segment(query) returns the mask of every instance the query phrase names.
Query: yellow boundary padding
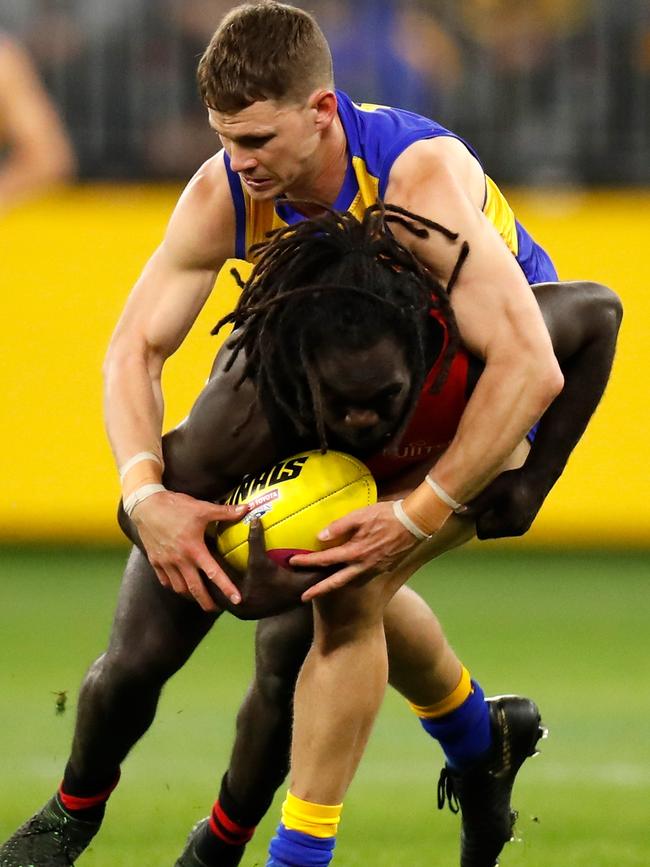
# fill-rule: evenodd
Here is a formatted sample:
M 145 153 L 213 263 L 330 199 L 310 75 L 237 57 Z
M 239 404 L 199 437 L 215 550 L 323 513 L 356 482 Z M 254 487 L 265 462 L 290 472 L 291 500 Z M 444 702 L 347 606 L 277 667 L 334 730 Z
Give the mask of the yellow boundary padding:
M 175 187 L 106 186 L 80 187 L 25 206 L 5 216 L 0 224 L 0 286 L 2 290 L 2 319 L 0 451 L 2 490 L 0 498 L 0 540 L 108 541 L 121 539 L 113 518 L 120 488 L 102 426 L 101 365 L 107 342 L 131 286 L 150 252 L 158 244 L 179 190 Z M 518 190 L 509 194 L 517 216 L 552 254 L 563 278 L 598 279 L 617 290 L 625 302 L 625 318 L 614 375 L 605 399 L 563 477 L 554 490 L 528 539 L 535 543 L 649 544 L 650 540 L 649 474 L 647 452 L 650 435 L 647 377 L 650 366 L 650 261 L 647 250 L 650 233 L 650 192 L 542 193 Z M 167 402 L 166 426 L 171 426 L 184 416 L 205 380 L 217 343 L 208 335 L 212 325 L 237 297 L 231 278 L 221 279 L 181 351 L 168 363 L 164 385 Z

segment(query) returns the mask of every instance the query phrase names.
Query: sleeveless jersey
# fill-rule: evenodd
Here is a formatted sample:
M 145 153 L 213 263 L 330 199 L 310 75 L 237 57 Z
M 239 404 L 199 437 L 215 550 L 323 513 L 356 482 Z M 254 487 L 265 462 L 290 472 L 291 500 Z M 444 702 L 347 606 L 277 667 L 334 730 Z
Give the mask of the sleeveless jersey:
M 350 212 L 361 219 L 367 207 L 384 198 L 392 166 L 401 153 L 416 141 L 445 136 L 453 137 L 462 142 L 480 163 L 478 156 L 472 147 L 455 134 L 434 121 L 408 111 L 381 106 L 353 103 L 345 93 L 337 90 L 338 112 L 347 138 L 348 162 L 345 180 L 333 207 L 337 210 Z M 229 157 L 225 153 L 224 158 L 236 216 L 236 258 L 248 260 L 250 247 L 264 239 L 267 232 L 306 219 L 285 201 L 256 201 L 250 198 L 238 175 L 231 170 Z M 516 219 L 510 206 L 496 184 L 486 175 L 486 189 L 483 210 L 517 260 L 529 283 L 558 280 L 557 274 L 548 255 L 531 237 Z
M 469 386 L 468 377 L 470 366 L 470 357 L 462 347 L 458 349 L 452 361 L 442 388 L 435 392 L 431 392 L 442 367 L 442 361 L 448 342 L 448 332 L 443 318 L 436 310 L 430 314 L 439 322 L 443 329 L 442 346 L 437 358 L 428 372 L 416 405 L 406 429 L 398 442 L 379 452 L 363 458 L 377 481 L 384 481 L 415 465 L 439 455 L 452 441 L 469 398 Z

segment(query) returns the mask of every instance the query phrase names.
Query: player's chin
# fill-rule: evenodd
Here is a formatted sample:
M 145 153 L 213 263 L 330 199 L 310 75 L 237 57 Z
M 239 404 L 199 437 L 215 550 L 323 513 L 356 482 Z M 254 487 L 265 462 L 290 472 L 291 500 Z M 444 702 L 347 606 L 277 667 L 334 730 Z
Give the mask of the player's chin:
M 336 447 L 343 450 L 348 449 L 354 453 L 363 454 L 368 454 L 384 447 L 387 442 L 390 435 L 390 429 L 385 430 L 382 428 L 373 429 L 371 432 L 354 432 L 346 431 L 334 432 L 336 439 Z
M 261 202 L 275 199 L 283 193 L 282 187 L 275 181 L 270 179 L 263 182 L 258 186 L 250 183 L 246 183 L 246 189 L 250 196 L 254 201 Z

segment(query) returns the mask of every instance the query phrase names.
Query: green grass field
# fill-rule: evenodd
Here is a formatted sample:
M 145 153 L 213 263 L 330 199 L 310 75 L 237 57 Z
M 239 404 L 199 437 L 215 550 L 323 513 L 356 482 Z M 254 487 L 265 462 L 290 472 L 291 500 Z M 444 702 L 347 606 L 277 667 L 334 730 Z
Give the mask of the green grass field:
M 485 547 L 443 557 L 411 582 L 436 610 L 457 650 L 488 693 L 517 691 L 535 697 L 552 732 L 539 757 L 524 766 L 516 791 L 520 842 L 508 846 L 501 867 L 646 867 L 650 862 L 650 714 L 648 612 L 650 608 L 650 554 L 502 552 Z M 0 838 L 4 839 L 53 792 L 65 763 L 74 720 L 76 690 L 86 666 L 105 646 L 124 551 L 0 549 L 0 673 L 1 743 Z M 209 810 L 227 759 L 237 707 L 250 675 L 252 626 L 224 617 L 188 665 L 167 687 L 153 728 L 125 764 L 121 784 L 113 796 L 102 832 L 79 863 L 85 867 L 171 867 L 193 822 Z M 341 867 L 430 867 L 458 864 L 458 818 L 435 809 L 435 786 L 441 763 L 438 747 L 427 738 L 397 696 L 389 693 L 360 770 L 347 799 L 335 863 Z M 280 813 L 277 802 L 247 851 L 244 866 L 264 865 L 267 842 Z M 67 713 L 55 714 L 55 691 L 69 692 Z

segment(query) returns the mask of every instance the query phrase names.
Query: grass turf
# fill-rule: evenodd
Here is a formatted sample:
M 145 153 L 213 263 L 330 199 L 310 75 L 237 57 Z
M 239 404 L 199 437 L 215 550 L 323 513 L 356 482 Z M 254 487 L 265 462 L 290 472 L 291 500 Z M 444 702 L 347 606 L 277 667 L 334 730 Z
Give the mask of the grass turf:
M 434 606 L 456 648 L 488 693 L 510 691 L 534 695 L 552 732 L 540 757 L 526 764 L 516 787 L 520 842 L 507 847 L 501 867 L 646 867 L 650 860 L 647 819 L 650 796 L 650 707 L 647 618 L 650 600 L 650 554 L 505 552 L 484 547 L 447 556 L 418 574 L 411 584 Z M 61 776 L 73 727 L 76 689 L 87 665 L 105 646 L 124 551 L 9 549 L 0 549 L 0 703 L 2 709 L 0 839 L 4 838 L 49 797 Z M 236 710 L 251 671 L 252 626 L 225 617 L 163 694 L 156 723 L 125 764 L 121 784 L 113 795 L 102 833 L 78 863 L 84 867 L 171 867 L 193 822 L 208 812 L 228 757 Z M 426 737 L 399 698 L 388 694 L 366 755 L 347 799 L 335 863 L 341 867 L 431 867 L 458 864 L 458 818 L 435 810 L 435 785 L 441 762 L 437 746 Z M 244 856 L 243 867 L 265 864 L 266 845 L 279 816 L 279 797 Z M 58 716 L 55 693 L 68 690 L 68 709 Z

